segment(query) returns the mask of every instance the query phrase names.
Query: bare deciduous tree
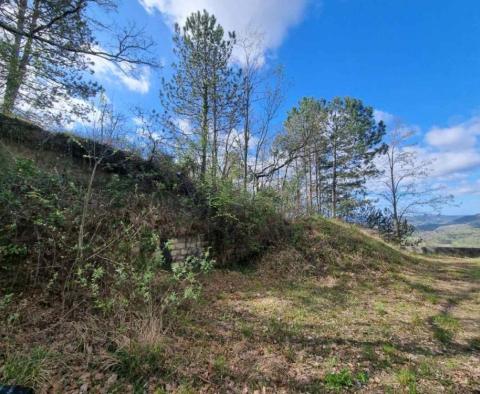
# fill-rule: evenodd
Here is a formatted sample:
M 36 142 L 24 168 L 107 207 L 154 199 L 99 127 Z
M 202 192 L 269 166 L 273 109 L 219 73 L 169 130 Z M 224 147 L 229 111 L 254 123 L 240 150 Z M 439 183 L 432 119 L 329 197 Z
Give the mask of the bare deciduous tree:
M 385 170 L 380 180 L 383 190 L 379 194 L 388 205 L 392 212 L 395 228 L 396 236 L 399 241 L 402 237 L 401 231 L 402 225 L 407 216 L 417 214 L 426 209 L 438 210 L 443 206 L 453 200 L 452 196 L 443 194 L 443 188 L 429 184 L 428 179 L 432 172 L 433 162 L 420 159 L 415 146 L 408 143 L 414 133 L 399 124 L 389 132 L 386 153 L 382 158 L 382 166 Z
M 87 110 L 84 101 L 98 93 L 101 87 L 87 78 L 92 71 L 93 60 L 99 58 L 114 62 L 118 65 L 129 65 L 121 70 L 125 72 L 133 69 L 132 65 L 142 65 L 157 66 L 157 62 L 147 56 L 154 42 L 145 36 L 144 32 L 133 24 L 119 29 L 112 24 L 106 24 L 99 18 L 94 17 L 99 11 L 108 12 L 115 11 L 116 5 L 114 0 L 7 0 L 1 2 L 0 13 L 0 74 L 4 83 L 0 85 L 0 90 L 2 97 L 2 113 L 9 114 L 16 110 L 27 114 L 28 109 L 40 109 L 46 113 L 50 109 L 50 118 L 54 118 L 58 121 L 67 115 L 66 108 L 60 108 L 66 101 L 76 116 Z M 109 36 L 110 42 L 99 43 L 98 36 Z

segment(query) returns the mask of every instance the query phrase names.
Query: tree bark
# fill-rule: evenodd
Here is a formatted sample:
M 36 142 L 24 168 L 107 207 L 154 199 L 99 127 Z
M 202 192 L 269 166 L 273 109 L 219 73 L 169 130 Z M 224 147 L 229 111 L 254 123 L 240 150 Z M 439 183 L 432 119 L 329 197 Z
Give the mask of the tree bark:
M 15 33 L 9 61 L 8 72 L 6 80 L 6 85 L 4 95 L 2 111 L 5 114 L 11 114 L 14 108 L 15 103 L 19 88 L 21 84 L 20 77 L 20 68 L 19 70 L 21 59 L 20 60 L 22 41 L 23 36 L 19 33 Z M 17 25 L 16 27 L 19 32 L 24 31 L 26 19 L 26 12 L 28 4 L 28 0 L 19 0 L 18 4 L 17 21 Z
M 337 145 L 336 140 L 334 137 L 333 146 L 333 153 L 332 174 L 332 217 L 336 219 L 337 211 Z

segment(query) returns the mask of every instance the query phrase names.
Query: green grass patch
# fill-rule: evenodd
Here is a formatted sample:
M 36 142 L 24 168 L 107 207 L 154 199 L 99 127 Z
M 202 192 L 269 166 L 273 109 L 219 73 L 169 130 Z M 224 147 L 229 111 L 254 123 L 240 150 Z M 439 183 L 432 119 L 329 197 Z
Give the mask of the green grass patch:
M 400 385 L 407 389 L 409 394 L 416 394 L 417 392 L 416 385 L 417 377 L 415 371 L 412 370 L 408 368 L 402 368 L 397 374 L 397 379 Z
M 336 391 L 340 391 L 347 388 L 352 387 L 357 384 L 359 385 L 363 385 L 367 383 L 369 378 L 367 373 L 364 370 L 354 375 L 347 369 L 345 368 L 341 370 L 342 371 L 329 373 L 324 377 L 324 381 L 325 385 L 328 389 Z
M 220 355 L 216 357 L 215 358 L 213 362 L 213 369 L 218 376 L 222 379 L 228 375 L 229 369 L 228 364 L 226 359 L 224 355 Z
M 169 374 L 169 369 L 166 365 L 166 358 L 164 349 L 161 345 L 149 346 L 135 343 L 126 348 L 122 348 L 115 351 L 114 356 L 116 360 L 116 365 L 112 368 L 120 377 L 133 384 L 135 388 L 140 388 L 147 381 L 150 376 L 156 375 L 160 375 L 164 376 Z
M 35 387 L 48 381 L 52 359 L 56 356 L 43 347 L 34 347 L 29 354 L 13 353 L 6 356 L 3 367 L 0 371 L 1 380 L 3 383 Z
M 434 331 L 434 335 L 435 339 L 436 339 L 444 344 L 449 344 L 453 339 L 455 334 L 458 330 L 460 326 L 458 320 L 448 314 L 443 314 L 435 316 L 432 320 Z

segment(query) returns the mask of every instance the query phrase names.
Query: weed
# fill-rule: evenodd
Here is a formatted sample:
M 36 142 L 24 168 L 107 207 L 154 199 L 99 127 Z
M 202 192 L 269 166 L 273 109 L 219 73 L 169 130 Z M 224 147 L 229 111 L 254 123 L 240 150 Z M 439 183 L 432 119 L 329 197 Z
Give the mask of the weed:
M 350 387 L 354 384 L 354 380 L 351 373 L 348 369 L 343 369 L 337 373 L 330 373 L 325 376 L 324 381 L 327 388 L 334 390 L 340 390 L 344 388 Z
M 419 327 L 423 326 L 424 322 L 422 318 L 419 314 L 415 313 L 412 317 L 411 324 L 415 327 Z
M 4 363 L 2 380 L 8 384 L 14 384 L 35 387 L 47 381 L 49 376 L 48 365 L 53 354 L 42 347 L 36 347 L 28 354 L 15 353 L 7 356 Z
M 284 349 L 283 353 L 285 357 L 288 362 L 293 363 L 296 359 L 296 353 L 295 349 L 291 346 L 286 346 Z
M 377 361 L 378 358 L 374 348 L 372 345 L 368 344 L 367 344 L 363 346 L 362 350 L 362 354 L 365 359 L 371 362 L 373 362 Z
M 456 331 L 459 327 L 459 323 L 457 319 L 456 319 L 450 315 L 446 314 L 441 314 L 443 315 L 438 315 L 433 318 L 433 322 L 438 326 L 446 330 Z
M 459 324 L 458 320 L 447 314 L 442 314 L 434 317 L 432 321 L 434 328 L 434 337 L 442 343 L 444 344 L 448 344 L 452 341 L 455 334 L 459 328 Z
M 216 373 L 216 374 L 220 376 L 220 378 L 224 378 L 228 373 L 229 370 L 227 361 L 224 355 L 218 355 L 214 360 L 213 364 L 213 368 Z
M 414 394 L 417 392 L 416 389 L 416 376 L 415 372 L 408 368 L 402 368 L 397 374 L 397 379 L 399 383 L 399 384 L 408 389 L 409 394 Z
M 418 367 L 417 370 L 418 375 L 424 377 L 428 377 L 433 375 L 433 372 L 431 362 L 427 361 L 429 360 L 425 360 L 421 362 Z
M 385 304 L 381 302 L 376 302 L 374 306 L 375 311 L 380 315 L 383 316 L 387 314 L 385 307 Z
M 362 371 L 358 373 L 357 373 L 355 377 L 358 384 L 359 383 L 360 385 L 364 385 L 368 383 L 369 377 L 367 372 L 363 371 Z
M 169 372 L 166 362 L 165 352 L 163 347 L 158 345 L 148 346 L 137 344 L 132 344 L 127 348 L 123 348 L 118 350 L 113 354 L 117 362 L 114 368 L 115 372 L 121 377 L 133 384 L 138 385 L 144 383 L 151 375 L 167 375 Z
M 345 368 L 338 372 L 334 372 L 330 373 L 325 376 L 324 381 L 326 387 L 332 390 L 339 391 L 346 388 L 354 386 L 355 384 L 360 385 L 365 385 L 368 381 L 369 378 L 367 373 L 364 370 L 354 375 L 347 369 Z
M 382 348 L 383 352 L 388 355 L 390 356 L 395 354 L 396 350 L 395 346 L 391 344 L 387 343 L 382 346 Z
M 240 325 L 240 331 L 241 333 L 244 337 L 249 339 L 253 337 L 254 333 L 254 330 L 253 325 L 250 324 L 245 322 L 241 322 Z

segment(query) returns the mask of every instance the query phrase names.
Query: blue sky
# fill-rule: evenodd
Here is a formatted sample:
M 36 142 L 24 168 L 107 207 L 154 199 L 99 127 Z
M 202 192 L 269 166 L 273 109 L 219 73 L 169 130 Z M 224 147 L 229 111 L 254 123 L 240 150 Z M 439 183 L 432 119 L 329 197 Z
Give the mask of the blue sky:
M 136 78 L 127 78 L 116 72 L 110 65 L 97 63 L 97 77 L 106 87 L 108 97 L 124 112 L 135 105 L 151 108 L 159 107 L 160 76 L 168 76 L 172 55 L 171 33 L 174 22 L 182 22 L 190 12 L 204 8 L 215 14 L 221 24 L 240 33 L 251 28 L 265 32 L 263 49 L 267 66 L 274 64 L 283 64 L 289 83 L 283 114 L 303 96 L 331 98 L 335 96 L 351 96 L 359 98 L 376 109 L 378 116 L 390 122 L 399 120 L 418 131 L 419 150 L 425 158 L 436 160 L 436 171 L 432 177 L 432 182 L 444 185 L 455 195 L 458 206 L 445 208 L 444 213 L 466 214 L 480 212 L 480 0 L 449 1 L 427 0 L 243 0 L 124 0 L 117 16 L 121 21 L 136 20 L 157 42 L 156 54 L 166 66 L 158 72 L 140 69 Z

